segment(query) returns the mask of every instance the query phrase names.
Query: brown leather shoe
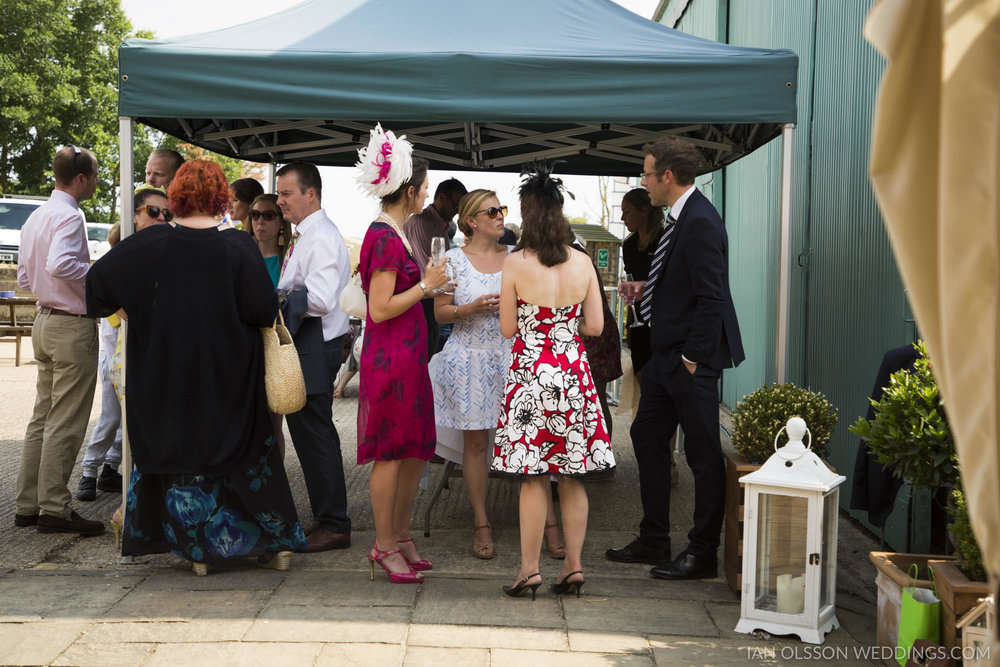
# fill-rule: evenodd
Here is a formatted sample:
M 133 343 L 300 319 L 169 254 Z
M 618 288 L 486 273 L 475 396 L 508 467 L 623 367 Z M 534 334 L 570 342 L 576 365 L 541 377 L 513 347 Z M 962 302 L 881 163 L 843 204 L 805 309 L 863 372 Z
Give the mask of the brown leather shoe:
M 72 510 L 70 516 L 66 518 L 58 518 L 43 514 L 38 517 L 37 529 L 38 533 L 77 533 L 83 536 L 94 536 L 102 534 L 105 529 L 103 522 L 90 520 L 83 518 Z
M 38 514 L 29 515 L 15 514 L 14 521 L 14 525 L 17 527 L 25 527 L 38 525 Z
M 345 534 L 335 533 L 323 527 L 318 527 L 307 536 L 308 547 L 304 550 L 307 552 L 319 552 L 336 549 L 344 549 L 349 547 L 351 539 L 350 533 Z

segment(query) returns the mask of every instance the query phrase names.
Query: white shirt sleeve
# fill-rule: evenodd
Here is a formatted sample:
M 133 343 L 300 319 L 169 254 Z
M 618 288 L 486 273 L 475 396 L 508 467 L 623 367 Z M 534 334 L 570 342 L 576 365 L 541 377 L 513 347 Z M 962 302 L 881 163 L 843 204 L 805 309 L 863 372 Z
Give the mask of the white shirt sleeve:
M 342 288 L 342 274 L 350 269 L 343 264 L 342 249 L 335 236 L 324 234 L 317 234 L 308 247 L 301 269 L 307 294 L 308 307 L 305 316 L 322 317 L 339 307 L 339 295 Z

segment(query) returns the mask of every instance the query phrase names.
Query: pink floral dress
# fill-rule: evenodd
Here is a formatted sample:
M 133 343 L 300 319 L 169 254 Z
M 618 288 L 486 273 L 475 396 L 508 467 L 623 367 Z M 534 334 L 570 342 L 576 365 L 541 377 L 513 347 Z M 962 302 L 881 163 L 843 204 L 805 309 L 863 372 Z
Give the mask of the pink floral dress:
M 357 463 L 361 465 L 374 460 L 384 461 L 412 458 L 429 460 L 433 457 L 436 437 L 433 395 L 427 367 L 426 323 L 421 305 L 417 303 L 397 317 L 377 323 L 366 315 L 365 335 L 360 360 L 360 382 L 357 424 L 358 440 Z M 391 227 L 384 223 L 374 221 L 366 233 L 361 250 L 359 268 L 365 293 L 369 293 L 373 272 L 383 270 L 392 271 L 396 273 L 395 293 L 403 292 L 419 282 L 421 278 L 420 268 L 407 252 L 400 238 Z
M 554 474 L 580 476 L 613 468 L 615 460 L 585 351 L 578 330 L 581 304 L 559 308 L 537 306 L 518 300 L 518 330 L 513 344 L 512 361 L 505 383 L 504 406 L 498 424 L 491 467 L 494 471 L 524 475 Z

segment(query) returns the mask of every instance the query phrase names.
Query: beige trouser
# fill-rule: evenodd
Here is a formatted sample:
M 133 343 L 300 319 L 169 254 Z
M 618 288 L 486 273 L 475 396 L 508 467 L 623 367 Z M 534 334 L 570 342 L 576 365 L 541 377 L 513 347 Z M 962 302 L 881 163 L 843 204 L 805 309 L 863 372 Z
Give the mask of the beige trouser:
M 42 514 L 63 518 L 69 517 L 71 494 L 67 484 L 85 435 L 95 393 L 99 343 L 97 322 L 93 319 L 39 313 L 35 319 L 31 338 L 38 370 L 34 411 L 27 429 L 17 484 L 16 507 L 18 514 L 27 515 Z

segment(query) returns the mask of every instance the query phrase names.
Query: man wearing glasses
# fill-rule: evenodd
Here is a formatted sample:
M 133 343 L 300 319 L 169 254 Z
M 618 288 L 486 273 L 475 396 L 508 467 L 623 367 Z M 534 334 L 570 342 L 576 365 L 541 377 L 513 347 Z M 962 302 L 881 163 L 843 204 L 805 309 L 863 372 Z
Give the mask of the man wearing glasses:
M 457 213 L 460 200 L 467 193 L 467 189 L 459 180 L 452 178 L 440 183 L 436 189 L 433 202 L 420 213 L 412 215 L 404 222 L 403 231 L 411 245 L 415 262 L 422 267 L 426 266 L 431 254 L 431 242 L 434 237 L 443 237 L 445 241 L 445 250 L 449 249 L 451 234 L 449 228 L 452 220 Z M 439 327 L 434 314 L 434 297 L 430 296 L 421 301 L 427 325 L 428 360 L 439 351 Z
M 725 469 L 719 433 L 718 382 L 722 369 L 737 365 L 745 358 L 729 284 L 727 234 L 721 218 L 711 202 L 694 187 L 694 180 L 704 163 L 694 146 L 672 136 L 644 145 L 645 158 L 641 184 L 647 189 L 653 206 L 670 206 L 667 222 L 654 252 L 649 277 L 644 283 L 623 283 L 620 289 L 627 298 L 634 298 L 641 318 L 650 324 L 652 357 L 643 369 L 640 400 L 630 433 L 638 464 L 643 513 L 637 539 L 620 549 L 608 549 L 605 556 L 611 561 L 653 564 L 652 577 L 675 580 L 717 577 L 717 556 L 725 504 Z M 685 433 L 685 454 L 694 478 L 694 519 L 686 549 L 670 561 L 670 439 L 679 424 Z
M 22 229 L 18 271 L 19 288 L 35 293 L 39 305 L 31 338 L 38 369 L 34 412 L 27 428 L 17 484 L 15 526 L 36 526 L 39 533 L 69 532 L 95 536 L 104 532 L 103 522 L 84 519 L 70 508 L 71 495 L 67 483 L 84 437 L 94 397 L 98 360 L 98 334 L 96 320 L 86 317 L 85 282 L 90 266 L 86 229 L 77 205 L 93 197 L 98 184 L 98 162 L 90 150 L 68 145 L 57 151 L 53 161 L 55 187 L 49 200 L 30 215 Z

